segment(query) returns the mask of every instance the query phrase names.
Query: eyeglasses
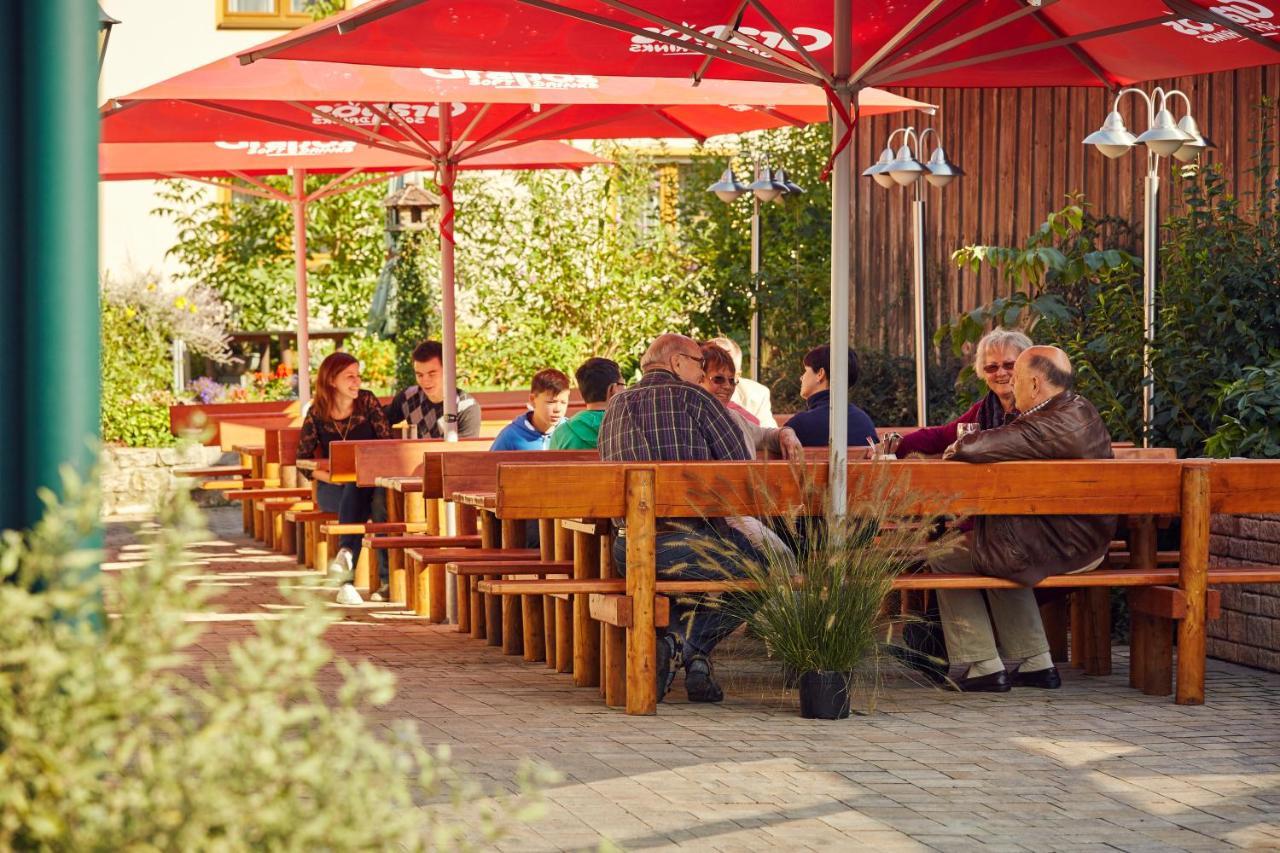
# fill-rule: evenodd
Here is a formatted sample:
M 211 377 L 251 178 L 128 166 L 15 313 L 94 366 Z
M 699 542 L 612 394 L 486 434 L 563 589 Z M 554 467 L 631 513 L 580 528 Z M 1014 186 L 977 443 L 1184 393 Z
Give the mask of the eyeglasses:
M 983 366 L 983 372 L 989 375 L 994 374 L 1002 369 L 1010 373 L 1014 368 L 1016 362 L 1011 360 L 1000 363 L 989 363 Z
M 675 355 L 689 359 L 698 363 L 698 364 L 701 369 L 705 370 L 705 366 L 706 358 L 700 355 L 696 356 L 693 356 L 686 353 L 678 353 Z
M 710 376 L 711 383 L 717 385 L 727 385 L 731 387 L 736 387 L 738 383 L 738 379 L 735 377 L 730 377 L 723 375 Z

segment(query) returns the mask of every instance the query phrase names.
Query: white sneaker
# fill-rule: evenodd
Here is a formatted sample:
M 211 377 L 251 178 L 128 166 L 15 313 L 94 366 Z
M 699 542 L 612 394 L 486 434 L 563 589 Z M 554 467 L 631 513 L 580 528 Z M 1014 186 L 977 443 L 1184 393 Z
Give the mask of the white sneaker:
M 383 583 L 376 592 L 371 595 L 370 600 L 374 602 L 385 602 L 390 601 L 389 590 L 389 584 Z
M 348 583 L 352 580 L 354 574 L 352 554 L 348 548 L 341 548 L 328 566 L 328 576 L 330 580 Z
M 364 603 L 362 597 L 357 589 L 350 583 L 344 583 L 338 592 L 336 600 L 338 604 L 345 606 L 356 606 Z

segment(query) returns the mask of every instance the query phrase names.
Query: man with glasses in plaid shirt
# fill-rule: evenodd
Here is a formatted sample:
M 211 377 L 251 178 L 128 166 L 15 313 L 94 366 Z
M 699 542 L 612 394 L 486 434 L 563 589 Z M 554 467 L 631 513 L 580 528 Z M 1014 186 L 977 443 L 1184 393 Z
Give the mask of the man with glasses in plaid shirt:
M 615 395 L 609 402 L 600 431 L 599 448 L 605 462 L 749 460 L 753 456 L 729 410 L 699 384 L 705 371 L 701 347 L 691 338 L 676 334 L 663 334 L 654 341 L 641 359 L 642 378 L 636 385 Z M 713 678 L 709 657 L 714 647 L 743 621 L 742 614 L 723 597 L 710 607 L 696 598 L 680 597 L 671 601 L 670 628 L 659 629 L 657 667 L 659 701 L 673 682 L 677 665 L 683 664 L 689 701 L 719 702 L 724 694 Z M 659 577 L 666 579 L 720 579 L 741 575 L 740 567 L 730 564 L 727 553 L 721 565 L 708 565 L 708 550 L 752 552 L 752 547 L 742 535 L 723 524 L 721 519 L 679 524 L 658 519 L 656 561 Z M 620 526 L 613 553 L 619 571 L 626 573 L 626 530 Z M 697 542 L 712 537 L 728 540 L 730 548 L 698 549 Z

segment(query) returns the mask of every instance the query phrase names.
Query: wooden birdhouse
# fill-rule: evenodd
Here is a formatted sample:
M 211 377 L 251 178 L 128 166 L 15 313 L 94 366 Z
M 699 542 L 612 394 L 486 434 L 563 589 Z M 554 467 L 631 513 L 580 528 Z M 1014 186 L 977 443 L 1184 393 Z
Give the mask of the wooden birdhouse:
M 432 227 L 435 219 L 435 212 L 441 205 L 441 198 L 419 186 L 408 185 L 384 199 L 382 203 L 389 213 L 389 222 L 388 229 L 392 231 L 421 231 Z

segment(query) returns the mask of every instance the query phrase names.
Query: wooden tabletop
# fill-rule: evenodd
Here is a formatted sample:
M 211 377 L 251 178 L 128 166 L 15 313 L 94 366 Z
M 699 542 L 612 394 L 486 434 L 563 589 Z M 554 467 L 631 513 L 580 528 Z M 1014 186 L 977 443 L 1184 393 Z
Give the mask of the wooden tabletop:
M 260 457 L 265 455 L 265 445 L 241 445 L 237 444 L 232 447 L 233 452 L 256 457 Z
M 378 487 L 402 493 L 414 493 L 423 491 L 424 485 L 422 477 L 378 477 L 375 481 Z
M 497 503 L 495 492 L 455 492 L 452 497 L 453 502 L 488 511 L 496 511 Z

